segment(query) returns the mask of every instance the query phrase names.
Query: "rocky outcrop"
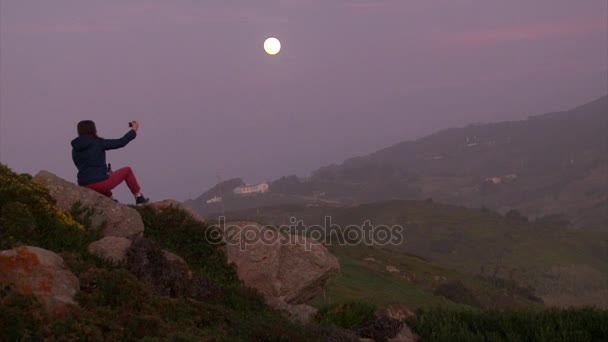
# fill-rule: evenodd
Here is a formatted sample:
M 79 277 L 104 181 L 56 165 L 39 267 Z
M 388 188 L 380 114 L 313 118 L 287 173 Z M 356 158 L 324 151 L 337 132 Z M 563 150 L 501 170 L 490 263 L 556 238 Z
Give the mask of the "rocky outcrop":
M 304 303 L 316 296 L 323 288 L 325 284 L 339 269 L 338 261 L 323 245 L 312 239 L 296 236 L 286 235 L 252 222 L 233 222 L 217 227 L 223 235 L 223 239 L 226 243 L 226 254 L 229 262 L 235 264 L 239 278 L 243 281 L 246 286 L 257 289 L 271 305 L 279 300 L 291 305 L 295 305 Z
M 103 227 L 103 235 L 108 236 L 127 237 L 140 236 L 144 230 L 144 225 L 140 215 L 136 210 L 127 206 L 116 203 L 107 197 L 87 188 L 79 186 L 60 178 L 49 172 L 44 170 L 39 172 L 34 176 L 33 180 L 38 183 L 44 185 L 55 199 L 59 207 L 69 212 L 76 203 L 80 203 L 83 207 L 92 209 L 93 213 L 91 219 L 93 227 Z
M 50 251 L 36 247 L 22 246 L 13 249 L 0 251 L 0 283 L 10 285 L 17 291 L 26 294 L 33 294 L 44 307 L 53 315 L 61 315 L 77 304 L 74 300 L 74 296 L 79 289 L 79 282 L 76 276 L 65 267 L 64 260 L 58 255 Z

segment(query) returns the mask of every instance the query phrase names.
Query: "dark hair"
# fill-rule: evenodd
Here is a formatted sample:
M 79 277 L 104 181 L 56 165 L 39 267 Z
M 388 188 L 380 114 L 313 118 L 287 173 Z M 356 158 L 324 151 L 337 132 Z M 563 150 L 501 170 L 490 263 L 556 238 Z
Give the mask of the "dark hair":
M 81 136 L 86 135 L 90 135 L 96 138 L 97 138 L 97 134 L 96 127 L 94 122 L 90 120 L 83 120 L 78 123 L 77 127 L 78 135 Z

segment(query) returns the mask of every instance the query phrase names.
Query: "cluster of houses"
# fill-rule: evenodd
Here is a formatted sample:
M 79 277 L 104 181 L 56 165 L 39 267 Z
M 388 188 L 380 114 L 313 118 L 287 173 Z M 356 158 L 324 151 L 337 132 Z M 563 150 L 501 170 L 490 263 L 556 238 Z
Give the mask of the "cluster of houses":
M 260 194 L 268 192 L 269 188 L 269 184 L 265 181 L 260 183 L 252 185 L 245 185 L 237 187 L 233 190 L 234 194 L 239 195 L 256 194 Z
M 265 181 L 260 183 L 252 185 L 245 185 L 239 186 L 233 189 L 233 193 L 238 196 L 249 195 L 263 194 L 269 191 L 269 183 Z M 218 203 L 222 201 L 222 197 L 218 196 L 214 196 L 206 201 L 207 204 Z

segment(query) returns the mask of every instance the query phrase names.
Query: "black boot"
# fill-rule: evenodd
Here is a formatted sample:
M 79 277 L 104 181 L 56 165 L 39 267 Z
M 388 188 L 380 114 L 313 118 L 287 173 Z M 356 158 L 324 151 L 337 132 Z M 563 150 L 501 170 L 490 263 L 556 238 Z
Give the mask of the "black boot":
M 142 193 L 140 196 L 136 197 L 136 205 L 139 206 L 143 205 L 149 202 L 149 198 L 145 198 Z

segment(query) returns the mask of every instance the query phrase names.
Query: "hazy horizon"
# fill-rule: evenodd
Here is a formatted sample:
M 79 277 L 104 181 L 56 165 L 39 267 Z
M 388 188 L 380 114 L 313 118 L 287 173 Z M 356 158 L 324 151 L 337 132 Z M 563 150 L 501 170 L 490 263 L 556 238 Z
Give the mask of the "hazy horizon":
M 608 5 L 605 0 L 591 0 L 581 3 L 563 0 L 511 1 L 499 4 L 476 0 L 451 1 L 341 0 L 329 3 L 325 1 L 266 0 L 257 2 L 193 1 L 38 1 L 0 0 L 0 161 L 16 171 L 34 173 L 43 168 L 74 182 L 77 173 L 69 155 L 77 121 L 87 119 L 96 121 L 101 137 L 116 138 L 127 132 L 127 122 L 135 119 L 142 123 L 138 138 L 122 150 L 107 153 L 114 168 L 132 165 L 146 195 L 154 199 L 196 197 L 215 184 L 218 171 L 224 179 L 240 176 L 250 183 L 291 174 L 304 176 L 314 169 L 453 126 L 518 119 L 547 112 L 567 110 L 608 94 Z M 261 44 L 271 35 L 282 41 L 283 49 L 277 56 L 266 56 Z M 120 199 L 126 199 L 126 186 L 120 186 Z

